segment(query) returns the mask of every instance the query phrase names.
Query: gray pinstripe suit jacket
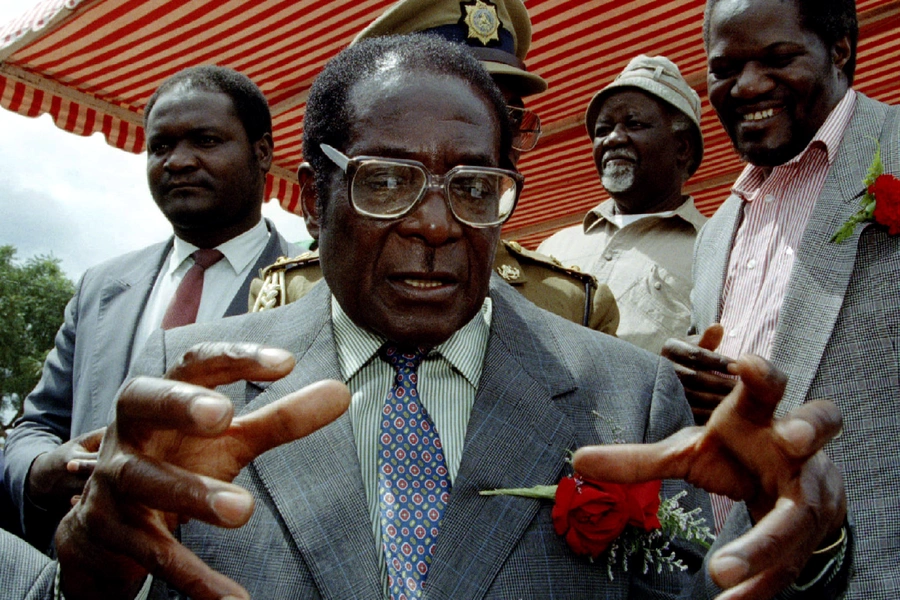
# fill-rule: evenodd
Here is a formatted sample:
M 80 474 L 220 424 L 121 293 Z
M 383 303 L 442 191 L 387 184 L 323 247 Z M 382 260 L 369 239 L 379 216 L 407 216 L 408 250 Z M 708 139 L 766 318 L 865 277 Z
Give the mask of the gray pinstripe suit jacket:
M 867 600 L 900 598 L 900 418 L 896 415 L 900 409 L 900 236 L 889 236 L 884 228 L 870 225 L 859 227 L 852 238 L 838 245 L 829 241 L 833 233 L 856 211 L 865 188 L 862 183 L 875 152 L 874 139 L 879 139 L 886 171 L 900 176 L 900 107 L 891 107 L 858 94 L 857 106 L 800 245 L 779 320 L 771 359 L 790 376 L 780 413 L 789 411 L 807 400 L 825 398 L 834 400 L 844 415 L 844 434 L 828 446 L 827 452 L 843 472 L 850 503 L 850 519 L 856 534 L 854 569 L 847 598 Z M 693 328 L 699 332 L 719 319 L 721 294 L 733 239 L 741 218 L 742 202 L 733 194 L 701 231 L 694 250 Z
M 31 464 L 38 454 L 52 450 L 67 440 L 106 425 L 114 398 L 129 369 L 133 342 L 143 310 L 161 267 L 173 243 L 171 239 L 112 259 L 88 270 L 80 281 L 75 295 L 66 307 L 64 322 L 56 336 L 55 345 L 44 364 L 41 380 L 24 401 L 24 414 L 8 437 L 5 449 L 6 467 L 4 483 L 19 509 L 19 522 L 24 522 L 24 485 Z M 267 221 L 271 236 L 260 257 L 226 311 L 225 316 L 246 313 L 250 283 L 262 268 L 271 264 L 280 256 L 293 254 L 296 248 L 281 237 L 271 222 Z M 36 544 L 49 540 L 34 539 Z
M 426 589 L 428 599 L 533 598 L 671 598 L 684 584 L 686 574 L 637 576 L 619 571 L 611 583 L 603 566 L 574 557 L 552 527 L 550 503 L 524 498 L 479 496 L 478 490 L 556 483 L 565 472 L 567 451 L 589 443 L 612 443 L 615 425 L 629 442 L 661 439 L 692 421 L 679 382 L 666 361 L 611 337 L 580 327 L 535 307 L 495 276 L 492 283 L 493 319 L 483 373 L 469 425 L 461 464 L 444 519 Z M 257 496 L 256 510 L 249 524 L 233 531 L 192 522 L 181 529 L 181 540 L 207 563 L 245 585 L 254 598 L 328 598 L 336 600 L 381 598 L 382 592 L 370 519 L 348 415 L 306 438 L 277 448 L 256 459 L 235 481 Z M 317 380 L 340 377 L 330 318 L 330 289 L 320 284 L 305 298 L 282 308 L 166 332 L 152 338 L 134 371 L 159 374 L 197 340 L 249 340 L 292 350 L 298 361 L 293 373 L 265 387 L 241 382 L 223 388 L 243 413 Z M 697 548 L 680 548 L 695 570 L 700 565 Z M 692 490 L 688 504 L 708 506 L 706 494 Z M 669 494 L 684 484 L 667 481 Z M 592 410 L 608 417 L 600 420 Z
M 718 591 L 704 576 L 692 577 L 690 573 L 641 574 L 616 570 L 614 582 L 608 579 L 604 565 L 573 556 L 552 525 L 550 503 L 526 498 L 479 496 L 478 490 L 556 483 L 566 472 L 566 452 L 586 444 L 655 441 L 693 422 L 682 389 L 668 361 L 613 338 L 571 323 L 532 305 L 495 275 L 491 287 L 493 317 L 483 372 L 469 422 L 461 464 L 443 521 L 426 587 L 427 599 L 568 599 L 675 598 L 710 598 Z M 304 439 L 277 448 L 258 458 L 235 479 L 257 497 L 255 512 L 247 526 L 226 531 L 193 521 L 180 529 L 181 540 L 211 567 L 239 581 L 256 599 L 379 599 L 382 593 L 374 539 L 349 417 L 345 416 Z M 330 316 L 330 289 L 320 284 L 305 298 L 281 308 L 165 332 L 153 337 L 134 371 L 158 376 L 190 346 L 200 340 L 251 341 L 292 350 L 297 360 L 294 370 L 284 379 L 265 385 L 242 382 L 223 387 L 241 413 L 252 410 L 322 378 L 340 378 Z M 692 572 L 699 569 L 701 555 L 696 547 L 677 547 Z M 710 510 L 706 494 L 689 487 L 685 505 Z M 746 530 L 748 518 L 743 510 L 730 525 L 736 536 Z M 681 482 L 665 482 L 663 490 L 668 496 L 687 486 Z M 153 597 L 170 597 L 162 582 L 155 582 Z M 815 589 L 808 598 L 830 597 Z

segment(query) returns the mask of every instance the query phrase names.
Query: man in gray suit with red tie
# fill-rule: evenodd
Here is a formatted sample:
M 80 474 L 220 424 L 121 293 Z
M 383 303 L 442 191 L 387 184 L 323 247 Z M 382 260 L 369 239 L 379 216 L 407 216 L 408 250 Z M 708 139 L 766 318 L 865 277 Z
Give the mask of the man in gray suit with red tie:
M 17 507 L 27 540 L 45 550 L 56 525 L 90 474 L 100 437 L 98 430 L 108 423 L 114 395 L 147 337 L 155 330 L 247 312 L 249 284 L 263 267 L 295 251 L 261 215 L 266 174 L 272 161 L 271 119 L 266 99 L 256 85 L 242 74 L 220 67 L 201 67 L 182 71 L 165 81 L 151 98 L 145 110 L 148 182 L 153 198 L 174 229 L 174 238 L 91 267 L 82 277 L 36 388 L 24 401 L 24 413 L 7 439 L 5 482 Z
M 710 99 L 739 154 L 750 163 L 735 183 L 732 194 L 702 231 L 695 248 L 693 321 L 701 349 L 672 341 L 664 352 L 681 365 L 682 380 L 695 410 L 708 412 L 735 382 L 719 374 L 731 360 L 748 351 L 768 358 L 789 377 L 780 414 L 822 397 L 832 398 L 844 415 L 844 433 L 825 448 L 846 478 L 850 521 L 856 532 L 856 559 L 847 597 L 867 600 L 900 598 L 900 519 L 900 421 L 896 417 L 900 404 L 900 238 L 879 218 L 855 222 L 866 187 L 867 173 L 879 149 L 884 173 L 900 176 L 900 108 L 879 103 L 851 89 L 856 61 L 857 19 L 853 0 L 712 0 L 707 3 L 705 26 Z M 882 209 L 900 205 L 900 198 L 875 190 L 874 199 Z
M 133 597 L 153 572 L 150 595 L 163 598 L 179 592 L 194 598 L 564 598 L 705 598 L 716 594 L 706 575 L 748 598 L 770 597 L 799 575 L 807 598 L 831 598 L 849 561 L 840 477 L 819 449 L 840 428 L 840 416 L 827 401 L 806 407 L 777 422 L 770 418 L 784 381 L 762 360 L 747 357 L 734 369 L 743 382 L 705 428 L 690 428 L 690 411 L 669 361 L 538 309 L 490 269 L 502 224 L 513 212 L 523 181 L 509 161 L 512 131 L 504 99 L 486 71 L 466 49 L 428 35 L 371 39 L 346 50 L 328 64 L 311 89 L 304 123 L 304 157 L 316 180 L 302 192 L 308 230 L 319 240 L 324 281 L 300 300 L 278 309 L 154 334 L 118 397 L 116 419 L 106 432 L 96 470 L 57 534 L 62 589 L 67 599 Z M 705 495 L 680 479 L 747 500 L 746 509 L 702 568 L 700 546 L 678 542 L 671 549 L 688 567 L 684 572 L 598 564 L 574 552 L 554 529 L 551 501 L 480 493 L 484 490 L 554 484 L 571 472 L 568 458 L 575 449 L 574 466 L 583 476 L 622 482 L 662 479 L 665 497 L 684 489 L 687 507 L 707 507 Z

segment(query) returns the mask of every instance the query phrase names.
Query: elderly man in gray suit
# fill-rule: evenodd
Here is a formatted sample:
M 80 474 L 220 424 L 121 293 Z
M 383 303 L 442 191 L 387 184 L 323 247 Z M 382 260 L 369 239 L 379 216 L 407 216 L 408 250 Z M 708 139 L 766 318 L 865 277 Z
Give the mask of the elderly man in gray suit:
M 200 67 L 182 71 L 162 83 L 145 108 L 145 129 L 148 141 L 147 164 L 148 183 L 153 198 L 174 229 L 173 239 L 112 259 L 87 271 L 80 281 L 36 388 L 24 400 L 24 413 L 7 439 L 5 482 L 17 507 L 26 538 L 40 548 L 46 549 L 56 525 L 91 472 L 101 428 L 109 422 L 112 401 L 132 362 L 152 330 L 194 321 L 205 321 L 247 312 L 249 284 L 262 268 L 294 250 L 261 215 L 265 180 L 272 158 L 271 116 L 264 94 L 245 75 L 220 67 Z M 199 267 L 204 252 L 220 259 L 203 270 Z
M 877 102 L 851 89 L 856 59 L 857 23 L 853 0 L 709 0 L 705 24 L 710 99 L 740 155 L 750 163 L 735 184 L 731 196 L 702 231 L 695 249 L 693 311 L 700 349 L 672 341 L 664 352 L 681 364 L 682 381 L 695 410 L 708 412 L 735 382 L 720 375 L 731 359 L 749 351 L 768 358 L 789 376 L 780 414 L 823 396 L 833 399 L 844 415 L 844 434 L 825 448 L 847 479 L 849 519 L 857 534 L 856 560 L 847 598 L 888 600 L 900 597 L 900 422 L 896 417 L 900 404 L 900 236 L 892 235 L 884 224 L 854 218 L 866 189 L 864 180 L 880 145 L 884 173 L 900 174 L 900 109 Z M 875 191 L 876 204 L 886 207 L 899 200 Z M 834 237 L 843 228 L 848 237 Z
M 833 597 L 848 561 L 841 480 L 819 448 L 838 432 L 841 418 L 828 401 L 802 408 L 783 420 L 770 419 L 785 382 L 766 362 L 748 356 L 734 368 L 743 381 L 705 428 L 690 428 L 690 411 L 668 360 L 569 322 L 530 304 L 490 270 L 501 226 L 514 209 L 523 181 L 510 162 L 511 126 L 503 98 L 488 74 L 463 47 L 428 36 L 370 39 L 339 54 L 312 84 L 305 117 L 304 154 L 316 179 L 302 195 L 308 229 L 319 241 L 325 283 L 295 303 L 274 310 L 155 334 L 135 367 L 137 377 L 123 387 L 93 475 L 57 533 L 62 589 L 67 599 L 132 597 L 153 573 L 153 597 L 171 597 L 172 587 L 193 598 L 607 598 L 712 597 L 708 573 L 739 598 L 769 598 L 799 574 L 808 598 Z M 707 507 L 705 495 L 682 480 L 748 501 L 701 571 L 701 548 L 688 542 L 673 545 L 687 571 L 608 567 L 576 555 L 554 528 L 551 503 L 532 498 L 481 495 L 482 490 L 555 484 L 570 472 L 567 457 L 574 450 L 574 467 L 584 476 L 623 483 L 666 478 L 664 496 L 684 489 L 688 507 Z

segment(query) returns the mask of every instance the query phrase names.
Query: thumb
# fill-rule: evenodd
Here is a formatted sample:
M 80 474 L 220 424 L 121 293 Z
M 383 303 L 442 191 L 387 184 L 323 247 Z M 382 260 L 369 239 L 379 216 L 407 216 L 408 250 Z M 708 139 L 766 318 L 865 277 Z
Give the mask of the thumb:
M 724 334 L 724 328 L 720 323 L 716 323 L 709 326 L 703 333 L 698 343 L 698 346 L 706 350 L 715 351 L 722 341 Z
M 576 472 L 590 479 L 615 483 L 639 483 L 659 479 L 684 479 L 689 473 L 692 453 L 702 431 L 701 427 L 692 427 L 683 429 L 665 439 L 655 443 L 633 444 L 611 444 L 581 447 L 573 454 L 573 466 Z
M 233 420 L 230 434 L 242 445 L 246 453 L 242 458 L 245 465 L 262 453 L 281 445 L 302 438 L 336 419 L 349 408 L 351 394 L 343 383 L 333 380 L 324 380 L 303 388 L 255 411 Z

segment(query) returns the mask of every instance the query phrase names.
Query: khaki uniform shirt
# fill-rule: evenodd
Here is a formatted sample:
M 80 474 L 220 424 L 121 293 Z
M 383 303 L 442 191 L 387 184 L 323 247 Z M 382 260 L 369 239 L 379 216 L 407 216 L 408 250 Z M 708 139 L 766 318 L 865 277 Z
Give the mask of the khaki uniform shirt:
M 670 217 L 649 216 L 620 228 L 610 221 L 615 205 L 612 199 L 603 202 L 586 215 L 582 225 L 570 227 L 556 233 L 541 244 L 538 251 L 595 276 L 599 282 L 607 284 L 612 291 L 621 313 L 617 336 L 657 354 L 668 337 L 685 338 L 690 322 L 691 267 L 694 241 L 698 232 L 707 219 L 697 211 L 692 198 L 688 198 Z

